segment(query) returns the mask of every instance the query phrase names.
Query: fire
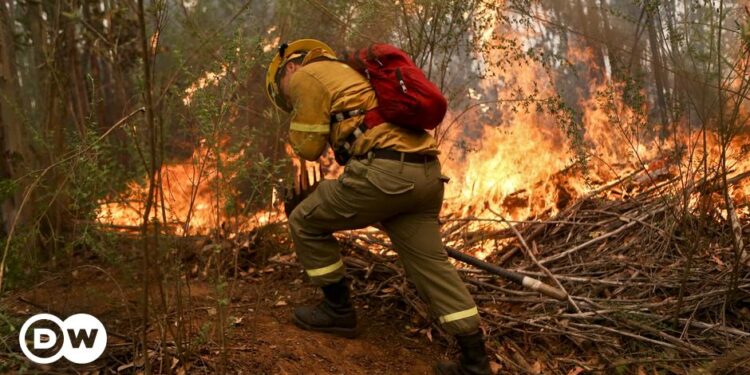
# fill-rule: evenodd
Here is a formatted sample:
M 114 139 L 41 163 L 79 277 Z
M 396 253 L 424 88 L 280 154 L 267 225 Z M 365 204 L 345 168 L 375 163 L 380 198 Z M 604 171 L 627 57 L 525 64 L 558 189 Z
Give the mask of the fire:
M 449 114 L 444 123 L 449 129 L 441 148 L 444 171 L 452 180 L 447 186 L 443 215 L 450 218 L 478 218 L 516 220 L 532 220 L 553 216 L 586 194 L 632 172 L 646 170 L 643 184 L 648 185 L 651 179 L 685 173 L 700 176 L 702 133 L 686 133 L 687 126 L 676 126 L 680 131 L 661 141 L 656 134 L 643 132 L 646 108 L 631 108 L 617 95 L 623 88 L 608 79 L 603 82 L 583 76 L 585 94 L 578 93 L 581 115 L 577 117 L 585 131 L 578 146 L 587 153 L 588 164 L 585 170 L 575 162 L 578 150 L 572 146 L 568 135 L 553 116 L 536 110 L 536 106 L 545 104 L 532 101 L 529 107 L 518 105 L 532 92 L 540 99 L 556 97 L 555 76 L 539 64 L 525 63 L 497 69 L 488 63 L 489 78 L 485 79 L 480 90 L 470 90 L 472 100 L 490 103 L 483 95 L 500 98 L 496 104 L 483 104 L 467 114 Z M 226 202 L 217 191 L 231 191 L 231 187 L 219 187 L 223 177 L 215 168 L 217 158 L 228 161 L 230 155 L 214 154 L 201 144 L 188 160 L 165 165 L 161 171 L 164 193 L 158 196 L 153 219 L 163 221 L 181 234 L 205 233 L 220 226 L 229 219 L 222 209 Z M 102 202 L 98 219 L 102 223 L 117 225 L 140 225 L 147 187 L 131 182 L 125 203 Z M 750 137 L 740 135 L 727 153 L 734 173 L 750 171 L 750 160 L 747 156 Z M 341 171 L 329 153 L 320 163 L 301 163 L 292 157 L 297 170 L 307 170 L 311 180 L 315 169 L 322 168 L 325 178 L 335 178 Z M 271 210 L 260 212 L 250 218 L 239 218 L 246 228 L 282 219 L 278 197 L 274 196 Z M 730 192 L 741 215 L 749 216 L 750 183 L 746 182 L 733 186 Z M 590 50 L 572 47 L 567 57 L 571 63 L 589 67 L 589 71 L 598 69 Z M 214 83 L 225 74 L 225 70 L 203 77 L 186 91 L 186 106 L 195 91 Z M 709 133 L 707 154 L 714 166 L 719 154 L 718 141 Z M 682 147 L 688 148 L 678 156 L 674 151 Z M 489 42 L 489 36 L 484 32 L 482 42 Z M 485 254 L 491 249 L 479 249 Z
M 510 210 L 512 206 L 518 209 L 509 218 L 518 219 L 525 218 L 536 212 L 540 213 L 549 207 L 543 202 L 554 201 L 548 185 L 553 184 L 554 174 L 565 168 L 569 163 L 572 155 L 561 145 L 553 140 L 560 138 L 552 129 L 542 129 L 518 122 L 511 125 L 507 129 L 485 126 L 481 138 L 477 142 L 476 151 L 469 152 L 460 159 L 454 160 L 448 159 L 444 164 L 445 173 L 454 178 L 447 186 L 447 212 L 464 216 L 479 214 L 487 206 L 502 211 Z M 521 194 L 527 197 L 526 202 L 511 201 L 513 197 Z
M 542 66 L 524 65 L 513 66 L 504 70 L 489 68 L 493 78 L 484 83 L 484 91 L 500 98 L 497 105 L 484 107 L 482 117 L 488 113 L 500 123 L 476 125 L 478 118 L 446 120 L 453 126 L 449 141 L 442 144 L 443 162 L 447 174 L 455 179 L 447 186 L 445 213 L 454 216 L 488 216 L 496 218 L 497 214 L 511 220 L 521 220 L 537 216 L 554 215 L 573 195 L 578 196 L 584 193 L 587 188 L 583 178 L 561 178 L 561 172 L 572 168 L 575 153 L 570 148 L 562 129 L 555 123 L 553 118 L 539 114 L 534 108 L 528 110 L 515 108 L 524 98 L 510 97 L 508 85 L 521 92 L 537 92 L 537 97 L 554 97 L 554 90 Z M 458 141 L 469 145 L 469 152 L 462 152 L 454 146 Z M 565 189 L 557 189 L 561 183 L 566 184 Z M 476 99 L 482 100 L 481 96 L 471 93 Z M 473 132 L 476 136 L 466 137 Z
M 221 79 L 225 77 L 227 73 L 227 66 L 222 64 L 220 72 L 207 72 L 184 91 L 183 104 L 188 107 L 192 102 L 192 98 L 197 91 L 206 87 L 210 85 L 217 85 Z
M 517 110 L 501 100 L 497 105 L 486 107 L 472 118 L 448 119 L 444 122 L 452 126 L 448 141 L 442 144 L 444 172 L 454 178 L 447 187 L 444 215 L 451 218 L 480 218 L 498 220 L 531 220 L 550 217 L 595 189 L 636 171 L 644 171 L 637 180 L 644 188 L 664 177 L 675 177 L 682 173 L 695 179 L 701 176 L 702 133 L 685 131 L 690 127 L 682 125 L 675 127 L 678 131 L 661 141 L 655 132 L 644 132 L 647 108 L 634 109 L 625 104 L 617 93 L 623 91 L 619 84 L 588 79 L 586 88 L 591 95 L 580 95 L 581 121 L 585 130 L 582 146 L 589 158 L 586 170 L 573 163 L 576 153 L 564 131 L 550 115 L 533 111 Z M 541 67 L 531 64 L 514 66 L 491 72 L 498 78 L 490 83 L 497 88 L 499 98 L 508 97 L 503 95 L 504 87 L 510 85 L 521 92 L 536 92 L 539 97 L 553 96 L 555 92 L 551 78 Z M 747 146 L 750 137 L 741 135 L 731 143 L 727 158 L 735 172 L 750 171 Z M 729 189 L 739 213 L 747 216 L 750 185 L 747 181 Z M 595 62 L 589 50 L 572 48 L 568 58 L 572 65 L 580 64 L 596 70 Z M 707 151 L 710 166 L 716 166 L 720 150 L 716 134 L 707 134 Z M 487 112 L 501 124 L 489 123 L 481 124 L 480 118 L 487 118 Z M 477 250 L 480 257 L 491 252 L 491 248 L 480 245 Z M 468 144 L 464 152 L 455 145 Z M 472 91 L 472 99 L 483 100 Z M 679 156 L 674 150 L 685 148 Z M 478 229 L 478 222 L 472 229 Z
M 223 163 L 235 160 L 237 156 L 230 156 L 223 153 L 215 153 L 202 142 L 189 159 L 182 161 L 163 165 L 160 171 L 162 182 L 162 188 L 156 192 L 150 220 L 159 222 L 169 230 L 179 235 L 192 234 L 204 234 L 236 220 L 238 230 L 245 230 L 278 220 L 279 212 L 275 210 L 260 210 L 249 217 L 233 218 L 224 211 L 227 194 L 237 194 L 232 187 L 222 185 L 225 177 L 215 166 L 220 159 Z M 98 222 L 118 228 L 123 227 L 132 229 L 141 224 L 148 192 L 147 183 L 130 182 L 124 200 L 113 202 L 101 202 L 97 218 Z

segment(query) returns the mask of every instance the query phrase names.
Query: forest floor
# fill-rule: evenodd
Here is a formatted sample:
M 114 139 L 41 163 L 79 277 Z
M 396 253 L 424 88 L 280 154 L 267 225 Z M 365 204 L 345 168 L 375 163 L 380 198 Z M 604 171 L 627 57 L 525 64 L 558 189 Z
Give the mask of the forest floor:
M 367 247 L 357 248 L 354 243 L 346 243 L 344 252 L 362 332 L 356 340 L 300 330 L 291 321 L 293 307 L 318 302 L 322 294 L 308 284 L 292 250 L 285 225 L 276 222 L 240 236 L 187 237 L 161 236 L 159 255 L 151 263 L 149 324 L 146 329 L 149 358 L 154 374 L 430 374 L 432 363 L 457 356 L 456 344 L 426 320 L 424 308 L 409 283 L 405 281 L 396 257 L 374 256 Z M 133 355 L 141 352 L 143 281 L 142 241 L 136 233 L 107 233 L 87 248 L 76 249 L 36 271 L 36 282 L 7 292 L 0 299 L 0 373 L 99 374 L 110 373 L 143 374 L 144 360 Z M 491 365 L 497 374 L 577 375 L 582 374 L 745 374 L 750 362 L 750 340 L 744 340 L 744 320 L 728 315 L 728 321 L 740 328 L 726 330 L 741 337 L 728 339 L 699 325 L 692 342 L 713 344 L 716 351 L 705 355 L 685 355 L 653 343 L 663 337 L 680 344 L 665 332 L 647 328 L 642 318 L 633 334 L 618 325 L 630 322 L 624 313 L 605 318 L 616 328 L 601 325 L 587 331 L 565 331 L 582 325 L 570 319 L 587 315 L 570 311 L 570 307 L 516 288 L 501 280 L 478 280 L 482 273 L 461 271 L 482 311 L 484 329 L 490 333 L 488 348 L 494 361 Z M 38 313 L 51 313 L 63 319 L 75 313 L 88 313 L 102 320 L 108 332 L 108 347 L 98 360 L 88 365 L 75 365 L 63 359 L 51 365 L 37 365 L 24 358 L 18 343 L 18 330 L 25 320 Z M 725 371 L 699 371 L 702 366 L 724 357 L 715 368 L 729 368 Z M 574 293 L 598 296 L 584 288 L 602 288 L 586 284 L 579 285 Z M 701 293 L 709 293 L 702 284 L 690 287 Z M 697 283 L 711 274 L 708 270 L 693 282 Z M 729 350 L 711 343 L 723 341 Z M 708 307 L 711 300 L 704 296 L 701 302 Z M 619 253 L 608 262 L 616 265 Z M 605 257 L 592 248 L 592 256 Z M 724 311 L 742 310 L 742 305 Z M 579 241 L 590 241 L 584 234 Z M 640 261 L 650 267 L 654 262 Z
M 322 294 L 304 282 L 301 268 L 292 261 L 275 263 L 257 271 L 251 269 L 231 281 L 231 301 L 224 312 L 229 325 L 223 334 L 226 357 L 223 372 L 244 374 L 429 374 L 434 361 L 449 358 L 456 351 L 442 339 L 429 340 L 423 331 L 413 328 L 403 313 L 391 312 L 372 303 L 377 301 L 355 298 L 362 334 L 355 340 L 301 330 L 292 323 L 291 316 L 294 306 L 318 301 Z M 13 349 L 0 355 L 0 373 L 140 373 L 143 369 L 143 360 L 133 360 L 133 343 L 138 337 L 139 302 L 142 295 L 140 284 L 125 267 L 105 264 L 98 256 L 76 256 L 73 264 L 68 264 L 65 271 L 43 272 L 42 283 L 7 294 L 0 301 L 0 309 L 7 320 L 15 322 L 16 332 L 2 332 L 6 345 Z M 35 365 L 23 358 L 17 343 L 17 330 L 26 318 L 42 312 L 51 313 L 63 318 L 81 312 L 92 314 L 103 322 L 108 331 L 108 348 L 100 359 L 89 365 L 75 365 L 63 359 L 52 365 Z M 166 318 L 149 327 L 149 345 L 152 349 L 154 373 L 221 373 L 220 336 L 215 329 L 218 316 L 215 283 L 196 276 L 189 284 L 190 300 L 183 308 L 183 315 L 192 327 L 193 337 L 190 341 L 194 352 L 186 364 L 159 355 L 159 331 L 164 321 L 174 321 L 175 309 L 170 308 Z M 133 258 L 129 263 L 137 265 L 140 260 Z

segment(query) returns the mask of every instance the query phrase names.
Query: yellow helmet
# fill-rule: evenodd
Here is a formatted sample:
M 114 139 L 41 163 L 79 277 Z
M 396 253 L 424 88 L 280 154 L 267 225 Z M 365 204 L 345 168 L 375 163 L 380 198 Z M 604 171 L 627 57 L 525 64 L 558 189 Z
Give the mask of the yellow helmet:
M 284 43 L 280 45 L 276 54 L 270 64 L 267 71 L 266 78 L 266 91 L 269 98 L 276 107 L 287 112 L 291 112 L 293 107 L 286 101 L 283 95 L 280 91 L 278 80 L 278 73 L 285 65 L 287 61 L 304 55 L 313 49 L 320 48 L 326 52 L 335 55 L 333 49 L 326 44 L 318 40 L 312 39 L 300 39 L 288 44 Z

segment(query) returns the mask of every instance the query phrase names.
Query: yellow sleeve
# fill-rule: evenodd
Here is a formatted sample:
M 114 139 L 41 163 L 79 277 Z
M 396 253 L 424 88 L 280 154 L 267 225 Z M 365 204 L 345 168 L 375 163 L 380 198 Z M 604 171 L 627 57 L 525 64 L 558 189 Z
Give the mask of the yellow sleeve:
M 303 159 L 313 161 L 318 159 L 325 149 L 330 131 L 330 118 L 331 98 L 330 94 L 319 80 L 303 70 L 298 70 L 291 79 L 289 89 L 290 98 L 293 109 L 289 136 L 291 145 L 295 153 Z

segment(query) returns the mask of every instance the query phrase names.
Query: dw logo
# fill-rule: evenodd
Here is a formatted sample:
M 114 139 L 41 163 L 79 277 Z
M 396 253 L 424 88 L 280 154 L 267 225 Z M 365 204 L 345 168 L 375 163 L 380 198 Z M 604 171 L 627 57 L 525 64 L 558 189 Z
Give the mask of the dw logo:
M 83 313 L 72 315 L 63 321 L 51 314 L 37 314 L 28 319 L 23 325 L 19 333 L 19 343 L 23 352 L 30 360 L 39 364 L 49 364 L 57 361 L 63 356 L 71 362 L 78 364 L 86 364 L 92 362 L 101 356 L 106 346 L 107 340 L 106 330 L 101 322 L 93 316 Z M 27 337 L 30 327 L 35 324 L 39 327 L 31 329 L 31 337 Z M 32 353 L 33 349 L 38 354 Z M 43 351 L 46 355 L 39 354 Z M 28 347 L 31 340 L 31 348 Z

